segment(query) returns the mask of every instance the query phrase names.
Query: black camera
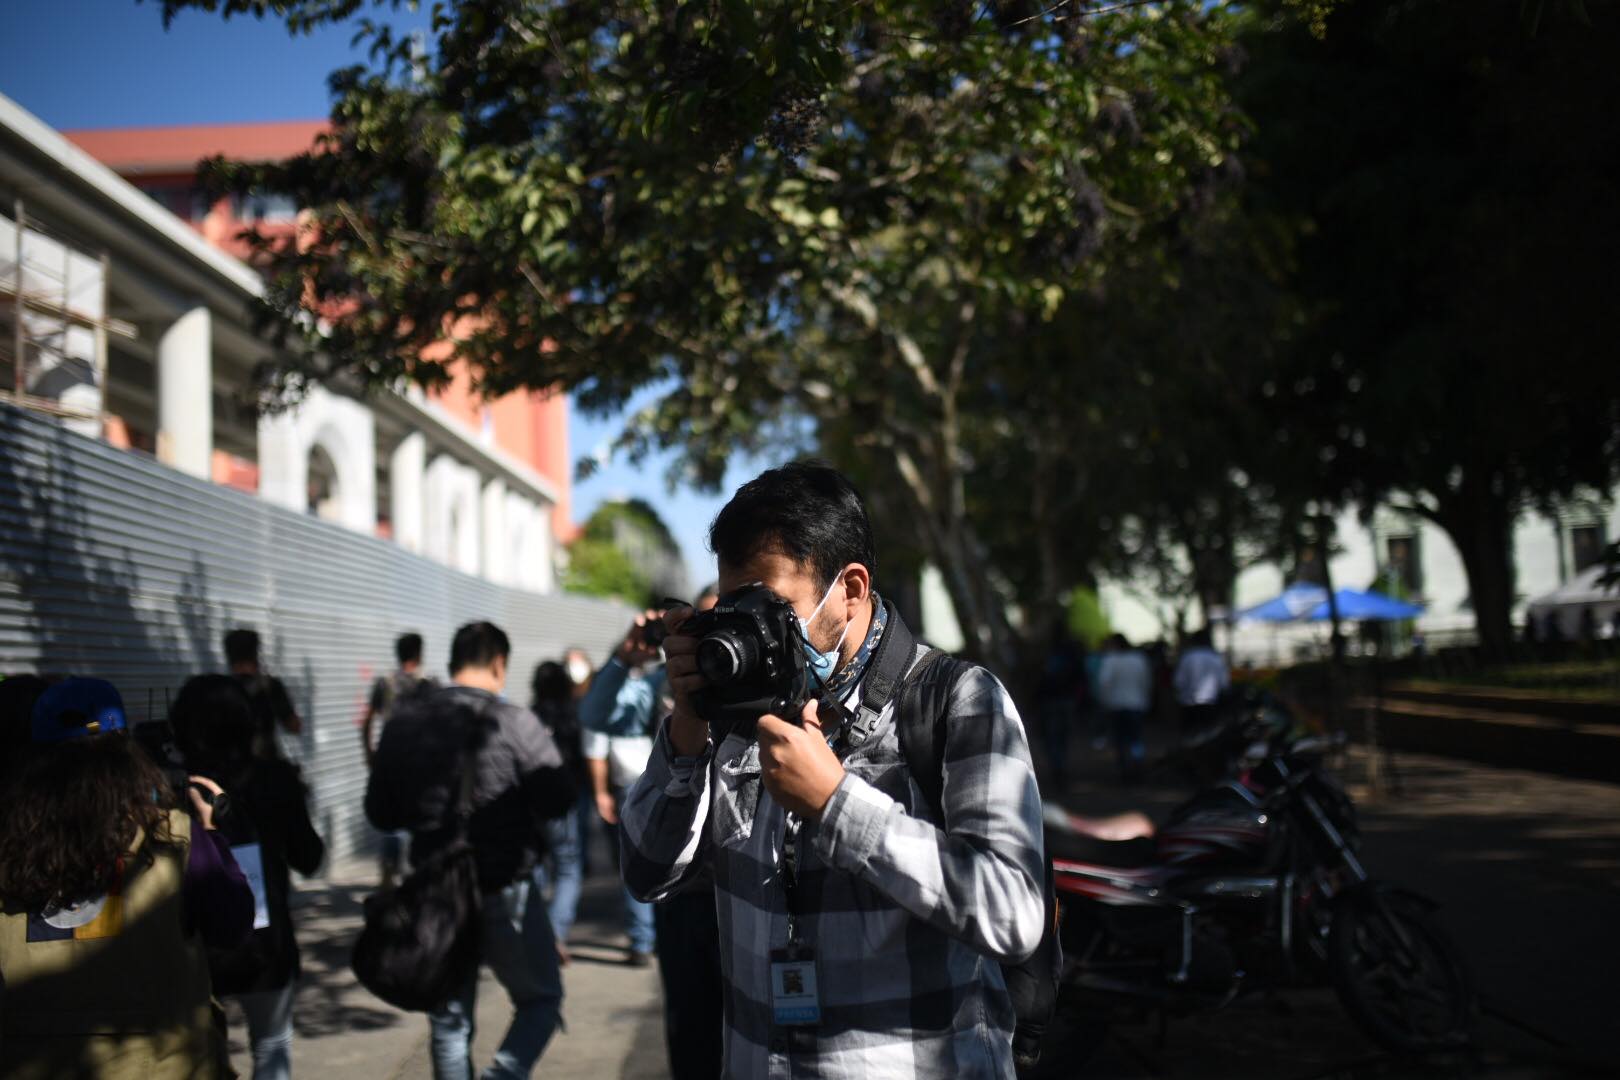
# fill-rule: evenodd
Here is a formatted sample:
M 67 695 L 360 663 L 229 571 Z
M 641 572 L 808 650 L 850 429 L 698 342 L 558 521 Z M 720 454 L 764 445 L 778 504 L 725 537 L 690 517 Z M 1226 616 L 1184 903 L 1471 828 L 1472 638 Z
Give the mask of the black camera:
M 692 695 L 694 708 L 708 724 L 716 744 L 732 732 L 752 739 L 758 717 L 767 713 L 795 722 L 811 695 L 808 666 L 797 616 L 791 604 L 757 581 L 720 596 L 713 609 L 693 615 L 680 627 L 679 634 L 699 639 L 695 659 L 707 685 Z

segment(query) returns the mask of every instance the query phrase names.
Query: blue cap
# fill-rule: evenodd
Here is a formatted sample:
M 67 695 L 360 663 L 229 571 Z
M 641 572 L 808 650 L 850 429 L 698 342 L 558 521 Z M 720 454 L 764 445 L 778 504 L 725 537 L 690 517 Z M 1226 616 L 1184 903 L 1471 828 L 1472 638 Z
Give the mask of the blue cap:
M 122 699 L 116 688 L 106 680 L 76 677 L 66 679 L 46 690 L 35 703 L 32 715 L 32 740 L 36 743 L 52 743 L 106 732 L 126 730 L 127 724 Z

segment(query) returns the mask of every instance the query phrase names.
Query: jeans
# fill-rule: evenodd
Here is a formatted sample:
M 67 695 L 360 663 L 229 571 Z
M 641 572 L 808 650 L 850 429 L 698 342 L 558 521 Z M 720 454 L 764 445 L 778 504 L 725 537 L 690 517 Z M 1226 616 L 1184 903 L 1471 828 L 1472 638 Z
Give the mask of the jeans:
M 659 969 L 663 989 L 666 1042 L 672 1080 L 716 1080 L 721 1076 L 724 1025 L 719 933 L 714 892 L 708 887 L 678 894 L 655 906 Z
M 575 919 L 584 876 L 583 853 L 579 823 L 580 810 L 577 804 L 562 817 L 547 822 L 546 829 L 549 850 L 546 860 L 545 876 L 552 890 L 548 914 L 557 941 L 565 943 Z
M 293 1034 L 292 1011 L 296 982 L 290 979 L 286 986 L 275 990 L 241 994 L 236 997 L 246 1014 L 253 1065 L 252 1080 L 287 1080 L 290 1076 L 290 1052 Z
M 497 892 L 482 897 L 482 957 L 506 990 L 515 1009 L 510 1026 L 489 1067 L 481 1074 L 485 1080 L 528 1078 L 559 1022 L 562 991 L 558 954 L 536 874 L 530 874 Z M 460 993 L 429 1015 L 435 1080 L 467 1080 L 471 1075 L 470 1051 L 474 1030 L 478 979 L 476 971 Z
M 1145 762 L 1144 722 L 1147 714 L 1139 710 L 1113 710 L 1111 714 L 1117 758 L 1121 777 L 1129 782 L 1141 779 Z

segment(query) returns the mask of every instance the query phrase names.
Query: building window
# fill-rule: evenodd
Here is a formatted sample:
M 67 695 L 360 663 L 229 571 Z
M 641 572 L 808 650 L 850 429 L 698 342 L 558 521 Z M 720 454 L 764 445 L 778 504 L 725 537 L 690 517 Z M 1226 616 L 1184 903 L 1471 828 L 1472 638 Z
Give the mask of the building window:
M 1605 543 L 1603 527 L 1596 524 L 1572 527 L 1569 531 L 1571 556 L 1575 575 L 1579 574 L 1591 566 L 1602 561 Z
M 268 224 L 287 223 L 296 220 L 298 208 L 294 200 L 288 196 L 255 191 L 246 195 L 232 196 L 232 207 L 235 218 L 242 224 Z
M 179 218 L 189 222 L 199 221 L 207 215 L 209 208 L 207 199 L 189 181 L 152 181 L 137 185 L 141 191 Z
M 1386 588 L 1403 598 L 1415 597 L 1421 594 L 1422 586 L 1421 564 L 1417 537 L 1412 535 L 1386 537 L 1385 544 L 1384 583 Z

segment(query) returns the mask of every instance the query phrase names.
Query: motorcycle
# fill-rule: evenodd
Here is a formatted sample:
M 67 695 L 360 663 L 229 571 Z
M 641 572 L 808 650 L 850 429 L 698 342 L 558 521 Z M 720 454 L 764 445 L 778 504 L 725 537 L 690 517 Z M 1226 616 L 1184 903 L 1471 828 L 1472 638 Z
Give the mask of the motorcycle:
M 1094 1038 L 1120 1014 L 1156 1011 L 1165 1016 L 1220 1008 L 1254 991 L 1331 984 L 1350 1016 L 1373 1040 L 1400 1054 L 1461 1050 L 1467 1045 L 1474 1007 L 1471 979 L 1458 951 L 1436 924 L 1430 900 L 1375 880 L 1363 865 L 1354 804 L 1324 765 L 1343 740 L 1294 735 L 1291 717 L 1272 700 L 1250 702 L 1184 751 L 1179 762 L 1196 775 L 1230 774 L 1187 799 L 1157 828 L 1139 814 L 1091 821 L 1048 806 L 1046 835 L 1055 875 L 1065 967 L 1059 990 L 1060 1009 L 1092 1025 Z

